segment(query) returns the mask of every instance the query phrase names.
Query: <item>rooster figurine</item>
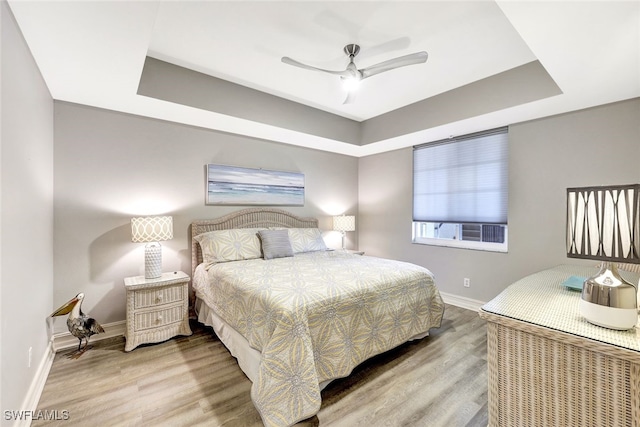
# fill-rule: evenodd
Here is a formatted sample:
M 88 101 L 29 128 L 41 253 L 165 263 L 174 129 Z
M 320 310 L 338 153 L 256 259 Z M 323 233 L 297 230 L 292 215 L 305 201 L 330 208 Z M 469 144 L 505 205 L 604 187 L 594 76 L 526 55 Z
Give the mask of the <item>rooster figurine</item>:
M 81 307 L 84 297 L 84 293 L 79 293 L 72 299 L 59 308 L 50 315 L 50 317 L 64 315 L 70 313 L 67 322 L 69 332 L 79 340 L 78 352 L 80 352 L 83 338 L 85 341 L 85 345 L 83 352 L 87 349 L 89 338 L 95 334 L 104 332 L 103 327 L 94 319 L 88 316 L 82 312 Z

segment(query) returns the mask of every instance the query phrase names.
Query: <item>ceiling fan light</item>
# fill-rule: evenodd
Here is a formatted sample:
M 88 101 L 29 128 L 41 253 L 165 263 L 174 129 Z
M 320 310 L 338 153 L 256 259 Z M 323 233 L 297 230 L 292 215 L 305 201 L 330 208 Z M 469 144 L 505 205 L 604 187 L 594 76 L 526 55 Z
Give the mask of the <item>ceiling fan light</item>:
M 359 88 L 361 80 L 357 78 L 353 77 L 348 77 L 350 78 L 343 78 L 343 87 L 346 91 L 350 92 L 355 91 Z

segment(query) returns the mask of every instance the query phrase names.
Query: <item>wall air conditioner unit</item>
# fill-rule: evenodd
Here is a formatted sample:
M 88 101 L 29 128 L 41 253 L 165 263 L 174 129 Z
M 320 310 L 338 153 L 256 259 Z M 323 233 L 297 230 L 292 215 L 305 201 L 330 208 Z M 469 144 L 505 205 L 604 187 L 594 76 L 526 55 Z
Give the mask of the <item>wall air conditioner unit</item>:
M 505 235 L 504 226 L 500 225 L 470 224 L 461 224 L 461 236 L 462 240 L 469 241 L 496 243 L 504 243 Z
M 474 241 L 478 242 L 482 241 L 482 224 L 461 224 L 461 239 L 467 241 Z

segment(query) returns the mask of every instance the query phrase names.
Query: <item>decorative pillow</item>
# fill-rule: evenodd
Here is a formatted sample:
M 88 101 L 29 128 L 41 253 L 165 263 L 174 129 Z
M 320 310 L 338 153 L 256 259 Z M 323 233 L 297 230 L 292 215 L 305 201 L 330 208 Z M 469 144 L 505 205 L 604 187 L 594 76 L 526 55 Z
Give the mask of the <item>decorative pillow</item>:
M 622 263 L 616 263 L 617 268 L 620 270 L 631 272 L 638 273 L 640 274 L 640 264 Z M 595 266 L 599 269 L 602 265 L 602 263 L 599 263 Z
M 282 229 L 284 230 L 260 230 L 258 233 L 262 242 L 262 248 L 264 259 L 270 259 L 286 257 L 293 257 L 293 252 L 289 237 L 288 230 Z
M 261 258 L 262 255 L 260 241 L 257 233 L 263 228 L 249 228 L 245 229 L 234 229 L 213 231 L 201 234 L 194 238 L 201 246 L 203 257 L 203 262 L 208 265 L 223 262 Z
M 618 265 L 617 266 L 619 270 L 622 270 L 631 272 L 640 273 L 640 264 L 622 263 L 618 263 Z
M 617 266 L 619 270 L 636 273 L 640 274 L 640 264 L 622 263 L 618 263 Z M 637 306 L 640 310 L 640 279 L 639 277 L 637 284 Z
M 328 250 L 322 236 L 320 230 L 316 228 L 288 228 L 289 237 L 294 253 L 299 253 L 317 251 L 323 251 Z

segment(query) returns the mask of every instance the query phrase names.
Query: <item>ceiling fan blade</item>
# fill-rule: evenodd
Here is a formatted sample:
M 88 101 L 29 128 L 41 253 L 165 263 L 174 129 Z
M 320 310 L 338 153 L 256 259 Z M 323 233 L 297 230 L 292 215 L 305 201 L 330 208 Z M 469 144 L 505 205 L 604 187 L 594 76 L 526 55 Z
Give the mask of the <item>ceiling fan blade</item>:
M 387 71 L 397 68 L 426 62 L 428 57 L 427 52 L 422 51 L 385 61 L 360 70 L 363 79 Z
M 356 96 L 355 91 L 348 91 L 347 94 L 347 96 L 344 101 L 343 104 L 351 104 L 355 102 L 355 100 Z
M 342 71 L 338 71 L 328 70 L 307 65 L 288 57 L 281 57 L 281 61 L 286 64 L 310 70 L 323 72 L 340 76 L 349 77 L 353 74 L 347 70 Z

